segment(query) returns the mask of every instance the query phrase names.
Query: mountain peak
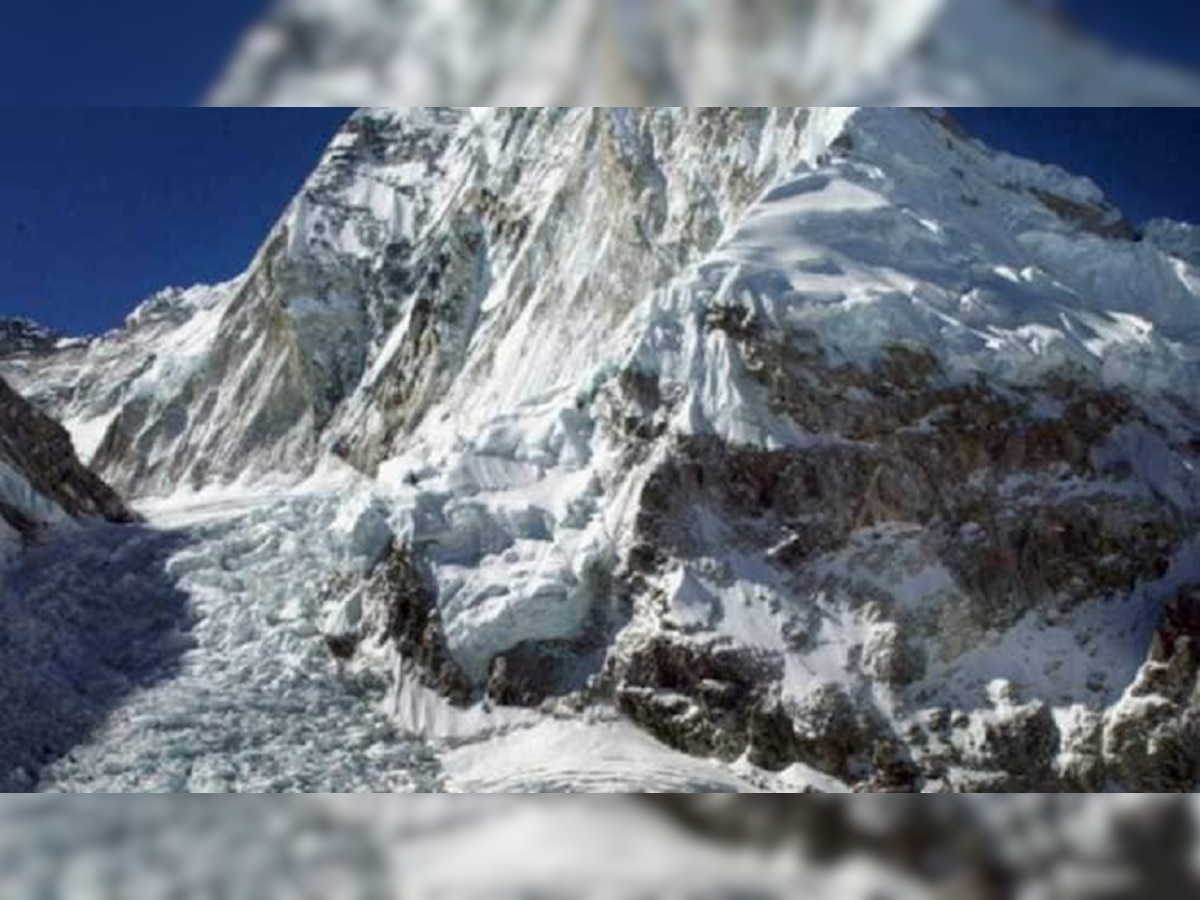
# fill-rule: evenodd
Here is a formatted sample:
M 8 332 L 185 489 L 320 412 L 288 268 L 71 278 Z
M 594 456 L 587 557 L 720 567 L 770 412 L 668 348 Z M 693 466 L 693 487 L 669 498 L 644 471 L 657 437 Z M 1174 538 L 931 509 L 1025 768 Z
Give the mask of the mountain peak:
M 18 353 L 41 352 L 52 349 L 61 338 L 59 334 L 29 318 L 0 319 L 0 356 L 8 356 Z

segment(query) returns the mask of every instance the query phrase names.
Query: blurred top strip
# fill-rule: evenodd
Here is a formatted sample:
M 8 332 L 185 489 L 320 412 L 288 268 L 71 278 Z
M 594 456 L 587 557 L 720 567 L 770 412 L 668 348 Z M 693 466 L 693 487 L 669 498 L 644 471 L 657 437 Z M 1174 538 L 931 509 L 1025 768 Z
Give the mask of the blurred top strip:
M 359 106 L 552 104 L 641 105 L 807 104 L 852 105 L 1195 106 L 1200 98 L 1200 73 L 1179 66 L 1125 54 L 1089 33 L 1051 0 L 585 0 L 281 0 L 249 31 L 208 98 L 213 105 Z

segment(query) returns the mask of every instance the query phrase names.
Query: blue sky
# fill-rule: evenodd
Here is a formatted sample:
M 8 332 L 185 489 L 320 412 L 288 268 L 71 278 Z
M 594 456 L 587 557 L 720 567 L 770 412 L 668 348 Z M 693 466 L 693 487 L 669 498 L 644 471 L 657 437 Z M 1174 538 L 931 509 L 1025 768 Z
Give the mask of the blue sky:
M 17 109 L 0 116 L 0 316 L 27 315 L 68 333 L 91 333 L 117 325 L 136 303 L 161 287 L 222 280 L 240 272 L 309 171 L 348 110 Z M 971 130 L 995 145 L 1094 176 L 1135 222 L 1160 214 L 1200 222 L 1200 168 L 1194 165 L 1195 148 L 1200 147 L 1200 112 L 1185 110 L 994 109 L 956 111 Z
M 1159 108 L 995 108 L 955 110 L 955 115 L 976 135 L 991 145 L 1045 162 L 1058 163 L 1073 172 L 1093 177 L 1133 222 L 1141 222 L 1156 216 L 1167 216 L 1200 223 L 1200 171 L 1195 164 L 1196 150 L 1200 145 L 1200 110 Z
M 0 315 L 26 315 L 70 333 L 93 332 L 115 325 L 140 300 L 163 286 L 222 280 L 239 273 L 316 162 L 329 138 L 348 114 L 347 110 L 56 109 L 48 110 L 7 110 L 0 120 Z
M 0 33 L 0 104 L 7 106 L 94 105 L 183 106 L 200 102 L 231 54 L 241 33 L 267 8 L 266 0 L 83 0 L 66 6 L 45 0 L 6 0 L 3 29 Z

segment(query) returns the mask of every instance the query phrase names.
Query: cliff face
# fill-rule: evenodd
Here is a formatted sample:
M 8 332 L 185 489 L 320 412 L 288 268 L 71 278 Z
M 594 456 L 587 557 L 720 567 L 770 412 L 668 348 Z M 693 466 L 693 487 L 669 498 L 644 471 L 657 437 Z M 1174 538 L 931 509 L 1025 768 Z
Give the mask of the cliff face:
M 783 771 L 800 763 L 869 790 L 1186 790 L 1196 773 L 1193 585 L 1199 581 L 1196 388 L 1200 277 L 1174 228 L 1143 240 L 1087 179 L 991 151 L 962 133 L 943 113 L 911 109 L 784 108 L 365 109 L 352 116 L 244 275 L 227 285 L 161 294 L 111 336 L 0 360 L 0 369 L 68 424 L 101 475 L 140 496 L 356 471 L 371 499 L 347 498 L 336 520 L 375 571 L 335 573 L 314 597 L 332 650 L 350 667 L 384 666 L 383 645 L 401 652 L 403 677 L 455 700 L 552 709 L 561 716 L 612 708 L 678 750 Z

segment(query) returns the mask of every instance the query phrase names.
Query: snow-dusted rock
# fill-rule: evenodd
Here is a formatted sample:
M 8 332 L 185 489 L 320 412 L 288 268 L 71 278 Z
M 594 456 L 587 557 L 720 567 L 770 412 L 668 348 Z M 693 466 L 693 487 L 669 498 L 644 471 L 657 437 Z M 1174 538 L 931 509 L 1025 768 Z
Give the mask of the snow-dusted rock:
M 80 463 L 73 450 L 69 436 L 59 424 L 37 410 L 0 379 L 0 518 L 5 526 L 0 535 L 0 555 L 9 555 L 18 535 L 30 541 L 45 528 L 78 518 L 89 517 L 128 522 L 133 520 L 133 515 L 114 491 Z
M 1125 790 L 1145 792 L 1192 791 L 1200 777 L 1200 595 L 1193 587 L 1181 591 L 1165 605 L 1149 658 L 1119 702 L 1110 711 L 1103 731 L 1103 753 L 1113 781 Z
M 29 319 L 19 318 L 15 319 L 0 319 L 0 355 L 6 356 L 22 353 L 44 352 L 53 348 L 62 338 L 49 329 Z

